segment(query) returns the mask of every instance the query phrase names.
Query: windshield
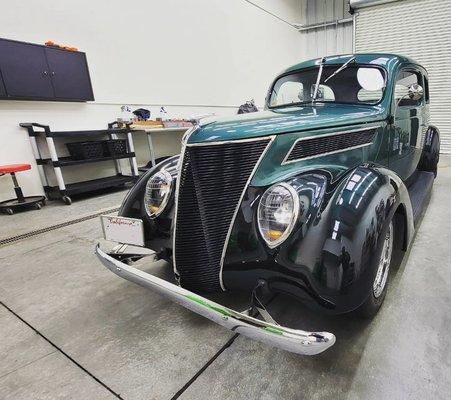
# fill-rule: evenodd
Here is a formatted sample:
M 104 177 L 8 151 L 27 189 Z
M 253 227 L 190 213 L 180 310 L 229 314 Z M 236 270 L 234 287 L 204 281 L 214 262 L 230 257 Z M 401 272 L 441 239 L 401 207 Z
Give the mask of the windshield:
M 350 65 L 333 75 L 341 65 L 334 65 L 324 66 L 316 95 L 315 102 L 329 102 L 359 104 L 376 104 L 380 102 L 383 96 L 386 84 L 386 76 L 384 70 L 380 68 L 371 66 Z M 314 96 L 317 77 L 318 77 L 319 67 L 296 72 L 282 77 L 277 80 L 272 88 L 268 106 L 271 108 L 312 102 Z

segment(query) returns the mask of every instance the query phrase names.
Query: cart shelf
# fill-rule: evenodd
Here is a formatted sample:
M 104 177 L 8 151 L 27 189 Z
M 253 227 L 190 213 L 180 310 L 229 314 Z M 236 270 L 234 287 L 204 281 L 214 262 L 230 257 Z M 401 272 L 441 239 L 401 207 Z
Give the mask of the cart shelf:
M 136 181 L 139 175 L 130 126 L 128 125 L 124 128 L 115 127 L 116 123 L 108 124 L 108 129 L 79 131 L 51 131 L 50 126 L 36 123 L 21 123 L 20 126 L 27 129 L 29 135 L 32 148 L 34 154 L 38 165 L 38 169 L 44 189 L 49 198 L 54 199 L 60 198 L 65 204 L 71 204 L 70 195 L 94 191 L 107 188 L 118 187 Z M 124 154 L 120 154 L 103 157 L 83 159 L 76 159 L 67 156 L 61 157 L 58 156 L 54 140 L 67 137 L 75 138 L 88 137 L 97 138 L 100 136 L 108 136 L 110 140 L 116 140 L 119 134 L 125 135 L 128 145 L 128 152 Z M 104 161 L 114 161 L 116 175 L 107 177 L 67 184 L 64 181 L 62 167 L 80 165 L 90 163 L 102 162 Z M 51 158 L 42 158 L 36 137 L 43 136 L 47 145 L 47 150 Z M 43 165 L 51 165 L 58 184 L 57 186 L 50 186 L 46 170 Z M 130 165 L 131 175 L 126 175 L 122 173 L 122 168 L 119 159 L 129 159 Z
M 46 136 L 53 137 L 79 137 L 94 136 L 98 136 L 107 135 L 112 133 L 119 134 L 124 134 L 130 131 L 126 129 L 120 129 L 116 128 L 114 129 L 95 130 L 83 131 L 59 131 L 51 132 Z
M 130 152 L 126 153 L 120 155 L 96 158 L 78 160 L 71 157 L 59 157 L 58 160 L 53 162 L 50 158 L 41 159 L 39 163 L 46 164 L 51 163 L 52 166 L 61 167 L 75 165 L 79 165 L 89 163 L 93 163 L 114 160 L 135 157 L 135 152 Z
M 137 177 L 133 176 L 118 174 L 118 175 L 86 181 L 66 184 L 66 195 L 71 195 L 83 193 L 107 188 L 118 187 L 127 183 L 133 182 L 137 180 Z M 50 198 L 59 198 L 59 186 L 48 186 L 44 188 L 46 192 Z

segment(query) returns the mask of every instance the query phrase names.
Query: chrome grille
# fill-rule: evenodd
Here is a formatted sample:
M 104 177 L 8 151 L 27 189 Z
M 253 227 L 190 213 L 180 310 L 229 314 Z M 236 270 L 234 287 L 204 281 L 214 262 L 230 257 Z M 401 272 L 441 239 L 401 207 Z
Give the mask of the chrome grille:
M 223 250 L 227 240 L 229 228 L 232 222 L 243 192 L 257 165 L 271 139 L 265 138 L 256 140 L 228 142 L 208 145 L 188 145 L 185 149 L 180 174 L 180 178 L 177 201 L 177 209 L 174 245 L 175 266 L 180 278 L 180 284 L 185 288 L 204 291 L 215 291 L 221 289 L 220 276 Z
M 372 143 L 377 128 L 372 128 L 356 131 L 342 132 L 338 134 L 328 135 L 320 135 L 316 137 L 307 138 L 298 140 L 290 151 L 285 161 L 286 162 L 295 161 L 303 159 L 316 157 L 360 147 L 366 146 Z

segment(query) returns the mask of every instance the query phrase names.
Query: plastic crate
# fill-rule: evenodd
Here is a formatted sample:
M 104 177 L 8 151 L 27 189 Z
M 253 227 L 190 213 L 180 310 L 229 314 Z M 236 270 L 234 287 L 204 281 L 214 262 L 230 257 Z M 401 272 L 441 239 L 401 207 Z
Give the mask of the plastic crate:
M 74 159 L 78 160 L 98 158 L 101 158 L 105 156 L 104 151 L 103 141 L 87 141 L 85 142 L 80 142 L 66 143 L 70 156 Z
M 127 153 L 127 140 L 123 139 L 111 139 L 113 140 L 108 140 L 104 141 L 104 152 L 106 156 L 118 156 L 123 155 Z

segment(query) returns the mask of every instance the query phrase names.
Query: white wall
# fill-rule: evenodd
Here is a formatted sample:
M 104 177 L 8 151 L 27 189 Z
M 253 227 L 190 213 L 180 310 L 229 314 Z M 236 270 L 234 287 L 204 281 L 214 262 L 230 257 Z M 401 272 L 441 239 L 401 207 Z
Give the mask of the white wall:
M 54 129 L 87 129 L 104 128 L 107 122 L 116 119 L 122 104 L 151 107 L 153 112 L 161 105 L 166 105 L 172 117 L 188 117 L 197 113 L 214 112 L 219 115 L 236 112 L 236 106 L 253 97 L 262 106 L 268 84 L 281 69 L 299 61 L 300 35 L 293 27 L 245 0 L 137 0 L 129 3 L 118 0 L 22 0 L 3 7 L 0 16 L 0 37 L 39 43 L 50 39 L 60 43 L 74 46 L 87 53 L 96 102 L 82 104 L 42 102 L 0 101 L 0 122 L 3 144 L 0 148 L 0 164 L 23 162 L 32 163 L 32 171 L 21 173 L 19 179 L 27 194 L 42 193 L 41 186 L 26 132 L 18 127 L 18 122 L 38 122 L 48 124 Z M 299 2 L 295 0 L 256 0 L 252 2 L 289 21 L 297 21 L 300 17 Z M 156 136 L 157 154 L 175 153 L 179 145 L 179 135 Z M 67 170 L 68 182 L 81 175 L 108 174 L 113 170 L 106 165 L 96 165 L 97 171 L 90 166 L 74 174 Z M 0 176 L 0 200 L 12 197 L 13 191 L 9 179 Z M 137 143 L 141 164 L 146 160 L 146 141 L 141 137 Z

